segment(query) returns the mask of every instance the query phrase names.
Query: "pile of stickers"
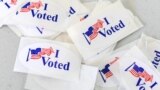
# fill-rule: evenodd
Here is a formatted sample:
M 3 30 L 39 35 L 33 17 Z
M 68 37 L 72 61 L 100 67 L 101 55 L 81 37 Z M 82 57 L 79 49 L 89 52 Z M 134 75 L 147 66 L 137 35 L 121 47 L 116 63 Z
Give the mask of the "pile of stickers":
M 113 2 L 106 0 L 101 0 L 82 3 L 78 0 L 0 0 L 0 9 L 2 13 L 0 15 L 0 26 L 6 25 L 21 38 L 18 50 L 15 64 L 14 71 L 28 74 L 25 86 L 25 89 L 32 90 L 160 90 L 160 69 L 159 65 L 160 61 L 160 41 L 142 33 L 141 38 L 115 50 L 116 43 L 124 38 L 137 31 L 144 26 L 141 22 L 129 9 L 125 8 L 120 0 Z

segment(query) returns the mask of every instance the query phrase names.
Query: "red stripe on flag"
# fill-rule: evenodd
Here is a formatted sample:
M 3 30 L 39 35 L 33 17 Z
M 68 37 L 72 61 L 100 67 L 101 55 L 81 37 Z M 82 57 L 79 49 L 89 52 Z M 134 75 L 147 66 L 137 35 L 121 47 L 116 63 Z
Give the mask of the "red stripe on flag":
M 153 78 L 154 77 L 150 75 L 145 71 L 143 71 L 140 75 L 141 77 L 145 79 L 145 81 L 149 81 L 152 82 Z
M 133 76 L 138 77 L 139 77 L 138 71 L 137 73 L 134 69 L 131 69 L 130 72 Z
M 105 76 L 107 78 L 111 77 L 112 75 L 113 77 L 113 73 L 110 71 L 106 73 Z
M 22 12 L 29 12 L 31 10 L 28 8 L 23 8 L 19 11 Z
M 98 32 L 93 32 L 93 34 L 89 36 L 90 40 L 92 40 L 96 38 L 98 34 Z
M 40 59 L 41 57 L 41 55 L 37 55 L 36 53 L 36 55 L 32 54 L 31 57 L 31 59 Z

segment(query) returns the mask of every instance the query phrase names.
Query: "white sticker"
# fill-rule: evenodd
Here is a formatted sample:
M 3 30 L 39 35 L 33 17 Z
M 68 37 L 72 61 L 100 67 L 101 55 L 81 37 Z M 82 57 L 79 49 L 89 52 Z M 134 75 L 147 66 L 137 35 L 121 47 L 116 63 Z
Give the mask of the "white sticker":
M 143 33 L 137 45 L 148 58 L 148 59 L 157 70 L 160 71 L 160 64 L 159 66 L 160 62 L 160 45 L 159 47 L 160 43 L 160 40 L 150 37 L 144 34 Z
M 117 88 L 119 87 L 107 87 L 103 88 L 105 87 L 95 86 L 95 89 L 93 90 L 121 90 L 119 89 Z M 121 89 L 124 90 L 126 89 Z
M 66 6 L 68 13 L 68 17 L 64 24 L 64 28 L 67 29 L 71 26 L 75 24 L 80 22 L 81 21 L 82 21 L 88 17 L 90 13 L 89 9 L 84 6 L 79 0 L 71 0 L 67 1 L 65 0 L 61 0 L 63 1 L 58 1 L 60 2 L 66 5 Z M 64 3 L 65 2 L 67 3 Z
M 142 26 L 141 22 L 127 9 L 125 9 L 121 3 L 121 2 L 118 1 L 113 4 L 108 6 L 104 9 L 103 8 L 103 12 L 97 13 L 97 15 L 93 17 L 89 17 L 83 22 L 77 24 L 69 28 L 67 31 L 72 40 L 83 57 L 85 59 L 91 57 L 100 53 L 107 48 L 113 44 L 127 36 L 141 28 Z M 104 12 L 105 10 L 105 14 Z
M 112 69 L 112 65 L 116 64 L 120 59 L 126 52 L 126 50 L 122 51 L 116 53 L 109 56 L 108 57 L 107 59 L 102 62 L 101 63 L 99 66 L 99 72 L 97 78 L 96 85 L 103 87 L 115 87 L 119 85 L 119 80 L 118 82 L 117 76 L 116 78 L 114 74 L 113 74 L 113 70 L 114 72 L 118 67 L 119 69 L 118 65 L 115 69 L 114 67 L 114 70 Z
M 105 65 L 101 65 L 104 66 L 100 68 L 99 73 L 98 81 L 100 82 L 96 83 L 103 87 L 108 86 L 106 87 L 111 87 L 119 85 L 118 84 L 118 83 L 111 70 L 110 71 L 110 66 L 115 63 L 115 62 L 119 60 L 119 57 L 115 57 L 111 59 L 109 60 L 111 61 L 107 61 L 106 60 Z
M 104 62 L 104 58 L 105 60 L 108 56 L 109 55 L 112 53 L 114 48 L 115 48 L 116 44 L 114 44 L 112 45 L 108 48 L 104 50 L 104 51 L 99 54 L 89 58 L 85 60 L 83 60 L 83 64 L 84 63 L 88 65 L 90 65 L 99 66 L 99 65 L 103 60 Z
M 100 54 L 93 56 L 90 57 L 83 61 L 85 64 L 90 65 L 98 66 L 107 56 L 109 54 L 112 52 L 116 45 L 116 43 L 112 45 L 106 49 L 102 51 L 101 52 Z M 109 6 L 111 3 L 110 1 L 100 0 L 99 0 L 93 10 L 89 15 L 89 17 L 92 16 L 92 17 L 97 15 L 97 12 L 99 12 L 101 8 L 103 10 L 102 8 Z M 90 4 L 91 3 L 92 5 L 93 2 L 89 2 L 86 4 Z
M 86 65 L 82 65 L 81 74 L 80 73 L 80 78 L 79 82 L 76 83 L 64 81 L 61 80 L 51 79 L 43 77 L 31 75 L 28 75 L 26 83 L 25 88 L 31 90 L 39 90 L 39 88 L 44 88 L 41 90 L 54 90 L 52 89 L 57 90 L 94 90 L 95 80 L 96 82 L 97 69 L 98 71 L 97 67 L 88 66 Z
M 136 40 L 128 44 L 117 49 L 111 53 L 112 54 L 106 55 L 106 56 L 101 63 L 100 65 L 99 63 L 99 72 L 97 76 L 97 79 L 96 84 L 97 90 L 98 90 L 99 87 L 99 90 L 111 89 L 112 90 L 111 88 L 113 88 L 113 90 L 115 90 L 115 88 L 119 88 L 119 89 L 120 90 L 120 88 L 124 87 L 125 86 L 122 86 L 119 82 L 121 81 L 113 74 L 118 74 L 119 76 L 119 65 L 117 65 L 118 61 L 128 50 L 129 49 L 134 46 L 135 46 L 138 40 Z M 124 90 L 126 89 L 121 89 Z
M 9 25 L 9 28 L 11 28 L 11 30 L 15 32 L 18 36 L 33 37 L 44 38 L 48 38 L 46 39 L 51 38 L 53 38 L 59 35 L 60 33 L 61 32 L 57 32 L 53 30 L 48 30 L 44 28 L 38 27 L 29 26 L 31 27 L 27 26 L 29 27 L 26 26 L 18 25 L 17 26 L 13 25 Z
M 103 11 L 103 9 L 104 9 L 108 6 L 112 4 L 110 1 L 106 0 L 99 0 L 91 13 L 91 15 L 96 15 L 98 13 Z
M 19 47 L 15 64 L 14 71 L 19 72 L 27 73 L 45 76 L 48 77 L 61 79 L 71 81 L 77 81 L 79 80 L 79 76 L 81 65 L 81 58 L 79 54 L 78 54 L 73 45 L 59 42 L 47 40 L 30 38 L 22 38 L 20 42 L 20 46 Z
M 83 5 L 87 8 L 88 8 L 91 13 L 96 5 L 97 5 L 98 1 L 92 1 L 90 2 L 83 2 Z
M 16 29 L 14 30 L 13 30 L 17 35 L 18 33 L 18 36 L 36 37 L 43 38 L 50 38 L 50 37 L 52 38 L 56 36 L 60 33 L 57 28 L 47 29 L 46 27 L 42 27 L 38 26 L 40 27 L 33 25 L 35 26 L 31 25 L 25 25 L 21 24 L 23 25 L 17 25 L 13 26 L 13 25 L 9 25 L 12 29 Z M 63 4 L 65 8 L 64 8 L 68 14 L 68 17 L 64 23 L 64 26 L 63 31 L 65 31 L 69 26 L 78 22 L 82 19 L 84 20 L 86 15 L 87 14 L 89 13 L 88 9 L 83 6 L 79 1 L 65 1 L 65 3 L 61 1 L 56 1 L 56 0 L 53 2 L 57 2 L 61 4 L 62 6 Z M 6 24 L 13 23 L 13 24 L 16 22 L 12 20 L 11 22 L 9 18 L 7 21 L 6 19 Z M 35 4 L 40 5 L 41 5 L 40 2 L 35 2 Z M 27 9 L 24 8 L 22 9 L 29 10 L 29 8 Z M 76 5 L 73 3 L 76 2 Z M 81 7 L 80 11 L 78 8 L 80 8 Z M 70 17 L 72 16 L 74 15 L 74 17 Z M 19 30 L 16 30 L 17 29 Z
M 63 24 L 68 16 L 67 17 L 67 13 L 63 7 L 65 7 L 62 4 L 55 1 L 49 0 L 31 0 L 31 1 L 24 3 L 21 8 L 19 8 L 17 12 L 16 11 L 15 15 L 8 20 L 11 20 L 15 22 L 5 22 L 8 24 L 14 24 L 27 26 L 31 26 L 44 27 L 45 29 L 49 29 L 49 30 L 53 29 L 60 32 L 60 31 L 64 31 L 62 27 L 63 27 Z M 59 9 L 59 4 L 62 7 L 60 8 Z
M 70 43 L 73 44 L 72 40 L 70 38 L 66 32 L 64 32 L 62 33 L 54 39 L 54 40 L 62 42 Z
M 159 90 L 160 86 L 159 84 L 160 82 L 159 75 L 160 75 L 156 70 L 151 64 L 151 63 L 147 61 L 147 57 L 136 47 L 134 47 L 128 51 L 124 56 L 120 58 L 119 63 L 120 76 L 118 75 L 117 74 L 117 79 L 118 77 L 124 80 L 122 81 L 126 83 L 124 85 L 126 86 L 127 90 L 130 90 L 131 87 L 133 90 Z
M 1 11 L 0 18 L 1 21 L 0 26 L 3 24 L 3 20 L 4 20 L 9 17 L 7 16 L 12 13 L 15 13 L 18 8 L 22 3 L 26 2 L 26 0 L 0 0 L 0 8 L 1 6 L 0 11 Z
M 79 15 L 77 16 L 85 15 L 83 14 L 89 13 L 89 9 L 84 6 L 79 0 L 71 0 L 67 1 L 69 2 L 69 17 L 73 15 Z M 67 0 L 65 0 L 65 1 L 66 1 Z

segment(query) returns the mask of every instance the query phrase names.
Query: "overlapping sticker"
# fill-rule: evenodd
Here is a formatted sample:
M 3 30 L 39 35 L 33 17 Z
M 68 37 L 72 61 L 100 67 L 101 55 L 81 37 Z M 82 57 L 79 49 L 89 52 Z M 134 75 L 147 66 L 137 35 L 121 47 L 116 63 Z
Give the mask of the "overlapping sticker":
M 71 24 L 76 23 L 80 21 L 85 19 L 89 12 L 87 8 L 86 8 L 78 1 L 64 1 L 64 2 L 56 0 L 54 1 L 47 0 L 49 1 L 37 0 L 31 0 L 31 1 L 24 3 L 20 9 L 14 14 L 5 20 L 5 24 L 9 25 L 10 28 L 19 36 L 37 37 L 42 38 L 49 38 L 53 36 L 55 37 L 57 35 L 62 32 L 65 32 L 66 28 L 68 28 Z M 50 21 L 55 21 L 53 22 L 57 23 L 56 25 L 52 23 L 54 27 L 50 28 L 48 28 L 48 24 L 44 23 L 42 24 L 44 25 L 40 25 L 38 20 L 40 20 L 41 18 L 42 22 L 41 23 L 46 20 Z M 55 16 L 51 17 L 51 15 L 47 15 L 47 13 L 59 13 Z M 60 9 L 58 8 L 57 4 L 59 4 L 64 8 Z M 56 7 L 53 11 L 51 7 Z M 75 18 L 71 18 L 74 14 Z M 28 19 L 24 21 L 24 17 Z M 35 22 L 32 22 L 33 18 Z M 63 23 L 58 23 L 60 22 L 62 22 Z M 77 9 L 80 8 L 82 9 Z M 60 18 L 63 17 L 65 18 Z M 61 28 L 56 28 L 59 27 Z M 43 11 L 43 15 L 42 13 Z M 53 6 L 52 5 L 53 3 Z M 61 12 L 62 11 L 64 12 Z M 49 19 L 50 17 L 50 20 Z M 17 22 L 18 21 L 20 22 Z M 21 22 L 22 21 L 24 22 Z
M 32 75 L 28 75 L 26 83 L 25 88 L 31 90 L 39 90 L 39 86 L 40 87 L 46 90 L 52 90 L 53 88 L 57 90 L 67 90 L 65 89 L 72 90 L 76 90 L 74 89 L 81 90 L 94 90 L 94 87 L 96 79 L 97 71 L 98 69 L 95 67 L 84 65 L 83 64 L 80 72 L 80 78 L 79 82 L 75 83 L 76 82 L 69 82 L 61 80 L 55 80 L 57 79 L 52 80 L 48 78 L 44 77 L 36 76 Z
M 140 49 L 148 58 L 148 59 L 157 70 L 160 71 L 160 66 L 159 68 L 160 60 L 160 46 L 159 48 L 160 41 L 157 39 L 151 37 L 144 34 L 143 33 L 137 45 Z
M 77 81 L 79 80 L 79 76 L 81 65 L 81 58 L 74 48 L 73 45 L 60 43 L 61 42 L 55 42 L 47 40 L 36 39 L 32 38 L 22 38 L 20 44 L 14 69 L 14 71 L 18 72 L 29 73 L 44 76 L 66 80 L 71 81 Z
M 0 8 L 1 6 L 0 11 L 2 12 L 4 12 L 0 14 L 0 19 L 1 21 L 0 26 L 4 24 L 4 21 L 7 17 L 8 19 L 8 17 L 11 13 L 15 13 L 19 6 L 20 7 L 22 3 L 23 5 L 23 3 L 27 1 L 25 0 L 0 0 Z
M 159 84 L 160 82 L 159 75 L 160 75 L 147 59 L 147 57 L 136 47 L 131 48 L 123 57 L 121 57 L 119 64 L 120 64 L 120 68 L 119 69 L 122 77 L 121 78 L 123 79 L 124 83 L 125 87 L 126 85 L 127 90 L 131 90 L 129 89 L 131 88 L 135 90 L 137 89 L 144 90 L 159 90 L 160 86 Z M 117 76 L 118 78 L 118 75 Z
M 29 1 L 23 4 L 12 17 L 10 18 L 8 18 L 14 22 L 6 22 L 6 24 L 16 25 L 33 26 L 42 27 L 46 29 L 52 30 L 53 28 L 56 31 L 64 31 L 62 27 L 63 27 L 63 24 L 68 16 L 67 17 L 67 13 L 63 7 L 65 7 L 61 5 L 62 4 L 55 1 L 54 2 L 51 0 L 33 0 Z M 59 6 L 60 4 L 62 8 L 59 8 L 58 4 Z
M 138 40 L 136 40 L 128 44 L 117 49 L 110 54 L 108 55 L 106 55 L 106 57 L 101 63 L 100 65 L 99 63 L 99 70 L 96 83 L 96 90 L 101 90 L 108 89 L 117 88 L 115 89 L 114 90 L 120 89 L 118 90 L 125 90 L 125 87 L 120 83 L 121 81 L 120 79 L 121 75 L 119 71 L 119 62 L 121 61 L 119 61 L 124 54 L 127 53 L 127 52 L 129 49 L 137 44 Z M 120 77 L 116 77 L 117 74 Z
M 104 11 L 99 13 L 95 16 L 93 17 L 88 17 L 85 21 L 75 25 L 69 28 L 67 32 L 75 44 L 81 54 L 85 60 L 95 55 L 99 54 L 104 50 L 113 44 L 125 37 L 136 31 L 142 27 L 142 25 L 140 21 L 128 10 L 124 8 L 122 4 L 118 1 L 113 4 L 106 7 L 107 8 L 102 10 Z M 83 47 L 81 46 L 82 44 L 83 46 Z M 104 12 L 105 10 L 105 14 Z

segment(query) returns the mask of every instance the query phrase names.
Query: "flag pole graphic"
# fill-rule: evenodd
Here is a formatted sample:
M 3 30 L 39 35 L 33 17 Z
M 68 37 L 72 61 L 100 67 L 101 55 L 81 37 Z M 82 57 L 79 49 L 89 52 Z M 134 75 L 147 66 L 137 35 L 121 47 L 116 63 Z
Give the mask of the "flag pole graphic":
M 31 49 L 29 48 L 27 57 L 26 62 L 30 61 L 29 60 L 30 53 Z
M 132 66 L 136 64 L 136 62 L 132 62 L 134 63 L 132 64 L 127 68 L 126 67 L 125 71 L 129 71 L 127 70 L 132 67 Z
M 91 44 L 87 38 L 84 32 L 83 34 L 89 45 Z
M 106 81 L 103 76 L 101 71 L 99 69 L 99 72 L 104 82 L 106 83 Z

